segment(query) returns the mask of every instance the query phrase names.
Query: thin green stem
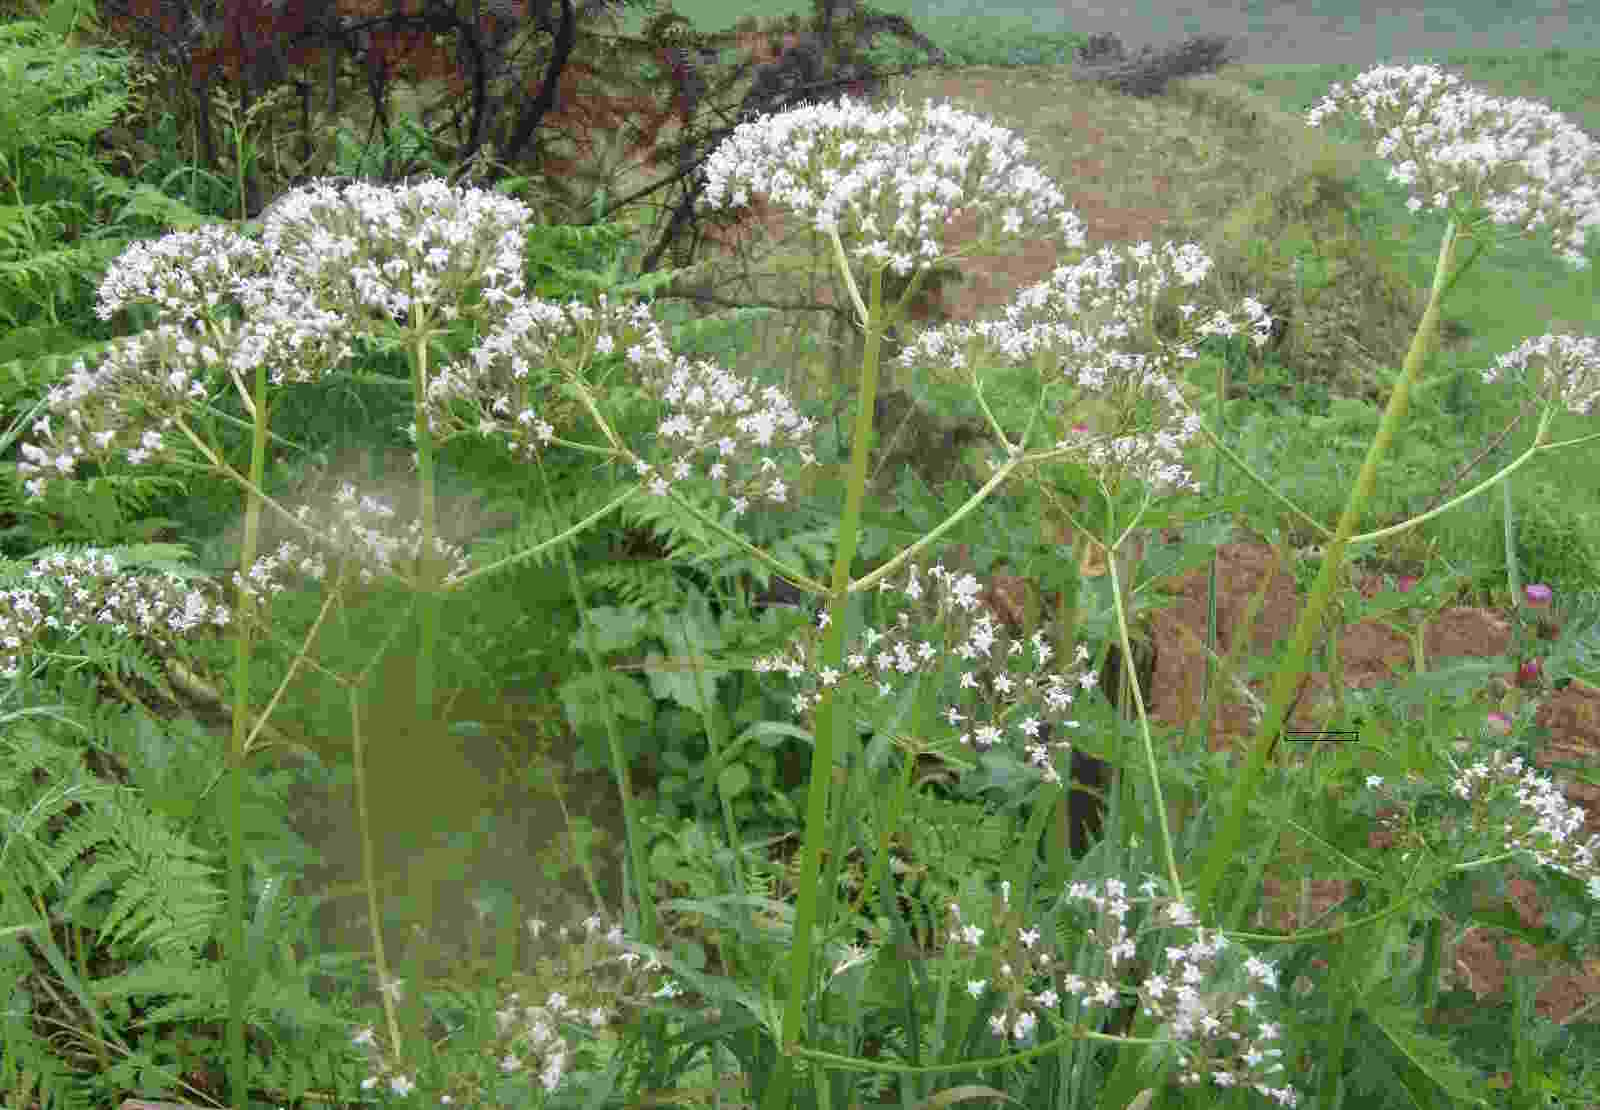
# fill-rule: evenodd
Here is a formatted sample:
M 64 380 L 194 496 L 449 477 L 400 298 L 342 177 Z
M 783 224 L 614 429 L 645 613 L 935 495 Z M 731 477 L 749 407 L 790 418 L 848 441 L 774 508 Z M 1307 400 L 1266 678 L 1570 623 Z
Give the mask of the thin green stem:
M 1547 412 L 1542 420 L 1533 445 L 1520 456 L 1498 472 L 1452 500 L 1426 513 L 1396 525 L 1372 532 L 1351 537 L 1350 544 L 1370 544 L 1405 532 L 1479 495 L 1494 485 L 1503 481 L 1522 467 L 1538 454 L 1555 449 L 1555 445 L 1540 443 L 1553 413 Z
M 980 1058 L 921 1066 L 900 1064 L 879 1060 L 869 1060 L 798 1047 L 794 1051 L 794 1055 L 823 1064 L 835 1069 L 869 1073 L 908 1075 L 951 1073 L 1001 1067 L 1049 1055 L 1075 1040 L 1090 1040 L 1104 1043 L 1155 1046 L 1174 1043 L 1166 1039 L 1126 1037 L 1102 1033 L 1075 1025 L 1064 1033 L 1024 1051 L 999 1057 Z
M 889 800 L 878 830 L 878 847 L 868 882 L 860 889 L 851 908 L 852 913 L 857 912 L 869 894 L 878 894 L 889 859 L 891 837 L 903 814 L 905 802 L 911 787 L 917 756 L 916 750 L 908 747 L 898 780 Z M 895 907 L 886 905 L 883 912 L 887 917 L 895 911 Z M 919 698 L 916 703 L 921 706 L 923 699 Z
M 1431 1014 L 1437 1002 L 1439 982 L 1439 969 L 1442 952 L 1442 941 L 1443 925 L 1441 919 L 1435 916 L 1426 923 L 1424 935 L 1424 948 L 1419 975 L 1417 999 L 1425 1020 L 1431 1021 Z
M 1130 680 L 1125 688 L 1131 693 L 1138 716 L 1159 829 L 1173 898 L 1183 901 L 1183 887 L 1177 864 L 1151 731 L 1137 676 L 1116 557 L 1113 551 L 1107 558 L 1107 566 L 1112 579 L 1112 594 L 1118 622 L 1119 643 L 1122 654 L 1121 673 Z
M 439 591 L 442 567 L 434 548 L 436 521 L 433 444 L 426 407 L 427 393 L 427 357 L 428 353 L 426 308 L 420 302 L 413 302 L 412 326 L 415 337 L 412 359 L 415 439 L 418 453 L 418 479 L 421 537 L 417 568 L 418 652 L 416 664 L 415 702 L 419 721 L 431 721 L 434 715 L 435 687 L 434 653 L 438 634 L 440 596 Z
M 848 585 L 848 593 L 860 593 L 870 589 L 923 551 L 956 526 L 973 511 L 1021 465 L 1035 461 L 1039 456 L 1013 457 L 1004 463 L 988 481 L 948 518 L 922 538 L 870 573 Z
M 478 578 L 513 566 L 519 563 L 538 556 L 545 551 L 577 536 L 624 504 L 644 488 L 640 485 L 634 485 L 625 490 L 602 507 L 555 536 L 549 539 L 497 562 L 476 569 L 452 580 L 442 587 L 448 592 L 461 589 Z
M 389 1033 L 390 1059 L 404 1060 L 403 1042 L 393 992 L 383 986 L 392 982 L 382 932 L 382 918 L 377 896 L 375 855 L 371 833 L 370 811 L 364 761 L 364 743 L 360 712 L 361 687 L 352 684 L 346 689 L 352 728 L 353 762 L 362 856 L 363 880 L 368 906 L 368 916 L 380 989 L 379 993 Z
M 655 945 L 658 934 L 657 916 L 650 883 L 643 831 L 640 827 L 636 801 L 632 793 L 629 766 L 622 746 L 613 698 L 600 697 L 600 706 L 607 733 L 608 751 L 623 812 L 626 839 L 639 914 L 641 938 L 646 945 Z M 569 587 L 580 618 L 580 634 L 592 677 L 598 682 L 605 681 L 607 673 L 594 642 L 594 626 L 587 607 L 582 584 L 570 546 L 561 549 Z M 545 487 L 547 507 L 554 508 L 547 481 Z
M 718 798 L 724 829 L 732 859 L 735 888 L 742 896 L 750 891 L 745 875 L 744 858 L 738 837 L 738 829 L 731 799 L 721 786 L 721 772 L 729 756 L 727 725 L 714 700 L 708 693 L 715 694 L 715 679 L 707 679 L 702 662 L 708 650 L 697 634 L 697 625 L 691 621 L 684 621 L 684 628 L 696 698 L 707 741 L 709 757 L 709 786 Z M 741 914 L 747 922 L 751 919 L 748 904 L 741 900 L 739 904 Z
M 1257 474 L 1248 463 L 1234 452 L 1203 422 L 1197 422 L 1195 426 L 1208 440 L 1218 453 L 1236 465 L 1255 485 L 1284 506 L 1298 519 L 1323 537 L 1331 536 L 1330 530 L 1302 510 L 1264 478 Z
M 1217 588 L 1218 554 L 1214 548 L 1209 563 L 1207 593 L 1207 609 L 1206 672 L 1202 692 L 1200 717 L 1204 736 L 1209 735 L 1209 716 L 1215 667 L 1213 660 L 1217 639 Z M 1216 420 L 1218 444 L 1226 433 L 1225 409 L 1228 387 L 1228 363 L 1226 357 L 1220 361 L 1217 373 Z M 1213 490 L 1220 494 L 1224 475 L 1222 451 L 1218 450 L 1214 459 Z

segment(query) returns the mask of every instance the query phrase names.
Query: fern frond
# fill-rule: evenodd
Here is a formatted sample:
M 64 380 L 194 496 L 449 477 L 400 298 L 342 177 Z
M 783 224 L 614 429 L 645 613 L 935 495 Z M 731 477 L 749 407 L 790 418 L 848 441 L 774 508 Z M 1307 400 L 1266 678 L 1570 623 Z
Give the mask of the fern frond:
M 198 212 L 183 202 L 148 184 L 142 183 L 132 184 L 110 175 L 103 175 L 92 182 L 97 202 L 104 205 L 121 202 L 122 206 L 114 216 L 112 222 L 119 225 L 140 221 L 160 227 L 184 230 L 217 222 L 214 218 Z M 119 254 L 131 241 L 118 239 L 116 243 Z
M 553 507 L 531 506 L 519 499 L 504 506 L 492 504 L 485 509 L 490 515 L 505 507 L 513 508 L 522 518 L 521 522 L 510 530 L 479 540 L 472 548 L 473 563 L 477 565 L 490 565 L 519 556 L 519 563 L 531 562 L 535 566 L 550 566 L 561 556 L 562 545 L 554 544 L 532 554 L 528 553 L 560 535 L 602 507 L 610 497 L 611 491 L 593 486 L 558 491 Z
M 110 944 L 129 943 L 148 947 L 164 959 L 194 955 L 211 936 L 223 899 L 213 877 L 217 872 L 207 854 L 143 807 L 134 791 L 117 790 L 111 802 L 85 811 L 60 837 L 51 856 L 52 869 L 67 876 L 70 893 L 63 912 L 73 915 L 94 898 L 111 892 L 114 898 L 99 928 L 102 940 Z M 81 859 L 93 853 L 87 867 L 79 866 Z
M 586 589 L 593 594 L 608 593 L 621 605 L 639 607 L 654 612 L 666 612 L 682 607 L 684 596 L 684 584 L 670 564 L 657 560 L 641 560 L 608 564 L 588 571 L 583 578 Z
M 22 296 L 36 296 L 53 292 L 64 299 L 72 294 L 74 281 L 93 288 L 108 262 L 120 252 L 113 241 L 88 241 L 71 246 L 32 251 L 24 257 L 8 260 L 0 259 L 0 298 L 12 293 Z M 18 321 L 6 313 L 13 324 Z
M 40 887 L 58 887 L 64 877 L 50 842 L 50 830 L 65 820 L 73 807 L 97 808 L 114 789 L 110 784 L 99 782 L 85 773 L 78 753 L 31 728 L 9 728 L 0 734 L 0 809 L 9 813 L 0 847 L 8 863 L 0 872 L 0 904 L 8 897 L 27 899 Z
M 114 122 L 127 106 L 126 61 L 112 50 L 68 46 L 38 21 L 22 20 L 0 26 L 0 74 L 7 91 L 5 111 L 0 111 L 0 123 L 8 124 L 7 133 L 28 135 L 31 147 L 48 146 L 52 140 L 65 139 L 84 146 Z
M 632 499 L 622 510 L 623 523 L 630 528 L 646 530 L 663 543 L 671 559 L 692 558 L 708 548 L 723 544 L 723 540 L 673 498 L 654 496 L 642 496 Z M 713 495 L 705 490 L 686 495 L 701 511 L 715 518 L 721 517 Z
M 189 1019 L 212 1020 L 225 1017 L 228 1009 L 227 987 L 222 965 L 157 960 L 141 963 L 117 974 L 96 979 L 94 985 L 96 996 L 106 1000 L 170 998 L 174 1000 L 146 1016 L 139 1024 Z

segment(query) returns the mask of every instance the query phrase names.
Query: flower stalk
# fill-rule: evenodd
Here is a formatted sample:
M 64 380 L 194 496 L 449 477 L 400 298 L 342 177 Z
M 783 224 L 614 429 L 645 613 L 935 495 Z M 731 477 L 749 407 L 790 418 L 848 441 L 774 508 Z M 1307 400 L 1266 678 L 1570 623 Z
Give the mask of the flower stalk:
M 226 1035 L 227 1061 L 231 1096 L 235 1110 L 245 1110 L 248 1100 L 245 1019 L 250 981 L 244 928 L 243 783 L 246 767 L 247 731 L 251 721 L 250 676 L 254 599 L 242 580 L 235 601 L 242 617 L 236 630 L 234 692 L 229 753 L 228 794 L 225 803 L 229 829 L 227 866 L 228 892 L 229 1012 Z M 255 418 L 251 453 L 250 476 L 252 485 L 259 490 L 265 473 L 268 412 L 266 363 L 259 363 L 255 373 Z M 259 495 L 248 495 L 240 557 L 241 569 L 254 565 L 259 541 L 262 502 Z
M 1246 811 L 1259 786 L 1268 751 L 1284 722 L 1290 703 L 1305 672 L 1305 662 L 1314 638 L 1318 635 L 1331 599 L 1334 580 L 1364 507 L 1375 487 L 1378 466 L 1398 432 L 1407 411 L 1411 387 L 1418 381 L 1432 335 L 1437 328 L 1441 309 L 1440 298 L 1457 242 L 1457 225 L 1453 219 L 1447 226 L 1441 246 L 1430 298 L 1407 354 L 1403 368 L 1330 543 L 1326 547 L 1320 571 L 1275 678 L 1268 709 L 1248 747 L 1244 767 L 1238 777 L 1220 825 L 1195 884 L 1194 900 L 1203 913 L 1214 913 L 1219 907 L 1215 899 L 1221 879 L 1238 851 Z

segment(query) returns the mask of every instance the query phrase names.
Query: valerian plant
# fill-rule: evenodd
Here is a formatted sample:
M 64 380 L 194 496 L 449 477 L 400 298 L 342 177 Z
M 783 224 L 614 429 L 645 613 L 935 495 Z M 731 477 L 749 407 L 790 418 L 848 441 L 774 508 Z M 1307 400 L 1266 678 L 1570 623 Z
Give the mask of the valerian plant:
M 742 207 L 760 195 L 826 234 L 866 340 L 832 576 L 820 583 L 754 547 L 680 495 L 707 482 L 726 495 L 734 517 L 788 503 L 795 469 L 815 464 L 811 422 L 783 392 L 672 354 L 646 306 L 557 306 L 521 296 L 517 204 L 433 183 L 399 189 L 309 187 L 291 194 L 266 218 L 262 245 L 217 229 L 167 239 L 126 257 L 104 292 L 108 313 L 129 296 L 157 302 L 165 321 L 59 387 L 23 456 L 34 494 L 85 459 L 116 453 L 132 464 L 194 455 L 250 492 L 243 566 L 254 565 L 271 387 L 311 380 L 351 358 L 357 334 L 402 347 L 413 369 L 420 526 L 401 577 L 419 589 L 425 645 L 434 596 L 491 570 L 479 567 L 446 581 L 439 564 L 431 495 L 432 450 L 454 434 L 500 436 L 534 466 L 549 449 L 585 451 L 633 475 L 615 501 L 550 542 L 566 541 L 632 496 L 672 497 L 713 531 L 824 602 L 819 642 L 761 666 L 805 681 L 794 702 L 814 742 L 782 1006 L 771 982 L 724 991 L 750 1012 L 776 1062 L 759 1095 L 767 1110 L 793 1106 L 799 1061 L 809 1061 L 821 1100 L 828 1069 L 900 1072 L 913 1084 L 965 1070 L 1008 1068 L 1089 1040 L 1125 1046 L 1113 1090 L 1150 1081 L 1145 1051 L 1181 1083 L 1244 1088 L 1293 1106 L 1276 1042 L 1294 1031 L 1255 1016 L 1277 979 L 1271 963 L 1234 953 L 1218 890 L 1238 850 L 1272 737 L 1279 731 L 1349 543 L 1389 537 L 1461 504 L 1555 445 L 1545 439 L 1556 406 L 1587 412 L 1598 369 L 1592 349 L 1563 337 L 1512 355 L 1498 372 L 1520 379 L 1530 356 L 1544 360 L 1529 386 L 1546 406 L 1533 446 L 1498 475 L 1429 514 L 1362 537 L 1354 533 L 1382 457 L 1397 434 L 1447 292 L 1469 265 L 1452 265 L 1461 238 L 1488 246 L 1487 223 L 1552 230 L 1571 252 L 1600 217 L 1600 201 L 1580 181 L 1597 170 L 1594 145 L 1557 117 L 1463 92 L 1429 68 L 1379 69 L 1357 80 L 1355 98 L 1370 123 L 1398 118 L 1379 154 L 1408 145 L 1397 173 L 1451 214 L 1426 312 L 1274 684 L 1271 701 L 1202 862 L 1180 861 L 1142 691 L 1132 686 L 1142 749 L 1135 758 L 1153 815 L 1146 917 L 1133 928 L 1123 879 L 1043 897 L 1030 883 L 1004 887 L 988 921 L 997 946 L 963 993 L 983 1006 L 999 1055 L 902 1065 L 833 1053 L 808 1043 L 827 992 L 872 958 L 854 951 L 825 975 L 812 965 L 831 928 L 832 884 L 819 881 L 825 841 L 845 827 L 834 791 L 836 762 L 859 767 L 858 704 L 908 684 L 913 695 L 948 699 L 915 721 L 979 748 L 1015 744 L 1059 805 L 1065 744 L 1035 742 L 1046 717 L 1067 728 L 1072 689 L 1093 686 L 1072 644 L 1003 638 L 975 604 L 975 582 L 943 570 L 931 576 L 944 601 L 914 636 L 908 620 L 845 648 L 860 619 L 853 600 L 905 570 L 904 597 L 919 601 L 919 560 L 1009 480 L 1068 466 L 1088 475 L 1107 508 L 1089 541 L 1115 555 L 1157 498 L 1178 504 L 1198 487 L 1183 454 L 1202 435 L 1236 463 L 1175 383 L 1197 337 L 1244 334 L 1264 344 L 1272 321 L 1251 297 L 1232 310 L 1199 302 L 1209 261 L 1194 244 L 1140 245 L 1083 259 L 1084 227 L 1010 132 L 946 104 L 873 110 L 846 99 L 741 124 L 707 162 L 704 205 Z M 1019 295 L 1000 320 L 931 330 L 906 348 L 906 366 L 967 379 L 993 435 L 992 477 L 948 519 L 870 572 L 854 577 L 883 339 L 931 268 L 960 257 L 944 240 L 953 217 L 977 215 L 976 251 L 1015 237 L 1050 237 L 1072 261 Z M 236 475 L 200 431 L 213 384 L 232 385 L 257 423 L 250 476 Z M 1026 427 L 1006 429 L 983 402 L 986 367 L 1032 365 L 1045 383 Z M 643 945 L 656 941 L 648 869 L 611 707 L 605 707 L 614 771 L 623 805 Z M 1572 821 L 1530 793 L 1542 820 L 1507 846 L 1586 879 L 1593 850 L 1556 850 Z M 606 384 L 618 370 L 663 413 L 654 435 L 632 443 L 619 434 Z M 460 321 L 485 336 L 467 360 L 430 367 L 430 337 Z M 1126 993 L 1141 1008 L 1131 1035 L 1094 1031 L 1082 1021 L 1085 1003 L 1106 1006 Z M 1155 332 L 1156 296 L 1177 283 L 1183 334 L 1171 341 Z M 1039 912 L 1090 905 L 1097 912 L 1085 931 L 1038 929 Z M 1133 658 L 1117 558 L 1108 558 L 1122 659 Z M 234 750 L 242 737 L 250 635 L 239 632 Z M 953 657 L 962 673 L 955 693 L 912 681 Z M 230 1029 L 235 1101 L 243 1100 L 240 999 Z M 1348 1011 L 1321 1076 L 1324 1097 L 1336 1091 Z M 1153 971 L 1113 981 L 1111 973 L 1147 944 Z M 950 991 L 944 977 L 936 1042 L 952 1049 Z M 911 281 L 896 303 L 884 304 L 885 270 Z M 242 869 L 235 837 L 229 868 L 236 915 Z M 974 946 L 986 931 L 972 921 L 951 942 Z M 240 581 L 240 616 L 252 617 L 257 596 Z M 1338 87 L 1310 121 L 1351 99 Z M 1072 658 L 1068 672 L 1042 670 L 1057 655 Z M 1069 950 L 1095 967 L 1060 966 Z M 1014 656 L 1035 667 L 1012 676 Z
M 1586 182 L 1600 167 L 1600 148 L 1559 115 L 1528 101 L 1504 101 L 1461 88 L 1461 81 L 1433 66 L 1379 67 L 1360 74 L 1349 91 L 1339 84 L 1306 117 L 1313 127 L 1332 112 L 1349 111 L 1383 132 L 1376 153 L 1387 160 L 1399 150 L 1404 159 L 1391 167 L 1392 178 L 1411 184 L 1421 181 L 1425 192 L 1411 197 L 1407 207 L 1414 212 L 1430 205 L 1450 213 L 1429 299 L 1379 428 L 1325 554 L 1321 570 L 1274 682 L 1270 709 L 1254 737 L 1222 827 L 1199 879 L 1198 903 L 1208 907 L 1239 840 L 1246 808 L 1257 787 L 1269 742 L 1280 729 L 1347 545 L 1396 535 L 1462 503 L 1505 478 L 1539 452 L 1574 445 L 1544 443 L 1555 407 L 1586 413 L 1600 367 L 1591 345 L 1570 337 L 1548 337 L 1503 356 L 1498 373 L 1518 375 L 1545 402 L 1534 445 L 1495 476 L 1447 504 L 1402 524 L 1364 535 L 1354 534 L 1362 508 L 1372 495 L 1378 464 L 1398 433 L 1430 344 L 1435 341 L 1443 298 L 1493 239 L 1491 225 L 1513 227 L 1519 234 L 1544 227 L 1564 246 L 1563 257 L 1580 269 L 1588 264 L 1580 252 L 1586 229 L 1600 225 L 1600 199 Z M 1548 386 L 1524 378 L 1529 355 L 1543 353 Z M 1472 240 L 1475 251 L 1457 268 L 1453 262 L 1461 240 Z

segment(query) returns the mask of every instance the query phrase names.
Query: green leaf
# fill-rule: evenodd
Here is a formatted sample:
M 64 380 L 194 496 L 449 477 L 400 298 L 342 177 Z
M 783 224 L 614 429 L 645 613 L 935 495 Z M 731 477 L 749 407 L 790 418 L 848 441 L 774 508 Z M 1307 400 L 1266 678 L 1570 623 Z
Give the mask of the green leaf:
M 725 799 L 731 800 L 737 797 L 748 789 L 752 781 L 752 777 L 747 767 L 741 763 L 725 767 L 718 777 L 718 789 Z
M 1450 1097 L 1455 1105 L 1485 1105 L 1487 1100 L 1473 1092 L 1474 1076 L 1454 1055 L 1447 1041 L 1421 1031 L 1416 1013 L 1397 1006 L 1386 1006 L 1368 1010 L 1366 1017 L 1415 1070 L 1419 1072 Z
M 813 742 L 813 732 L 788 723 L 777 721 L 759 721 L 749 726 L 738 735 L 736 743 L 749 739 L 755 739 L 766 748 L 775 749 L 786 739 L 794 739 L 808 744 Z
M 578 733 L 605 726 L 604 708 L 608 705 L 619 717 L 642 723 L 652 722 L 654 715 L 654 705 L 641 684 L 624 675 L 604 671 L 601 675 L 582 674 L 561 685 L 558 689 L 568 724 Z
M 646 610 L 634 607 L 597 606 L 588 610 L 589 623 L 593 632 L 595 649 L 599 654 L 604 655 L 632 648 L 640 642 L 649 624 L 650 615 Z M 573 646 L 576 651 L 583 651 L 585 646 L 580 632 L 574 639 Z
M 709 710 L 716 702 L 716 682 L 727 674 L 726 668 L 690 667 L 683 658 L 670 662 L 659 653 L 653 652 L 646 656 L 651 693 L 659 700 L 669 700 L 685 709 L 698 713 Z
M 91 6 L 81 0 L 54 0 L 44 17 L 43 24 L 52 36 L 64 39 L 75 29 L 81 12 L 87 12 Z

